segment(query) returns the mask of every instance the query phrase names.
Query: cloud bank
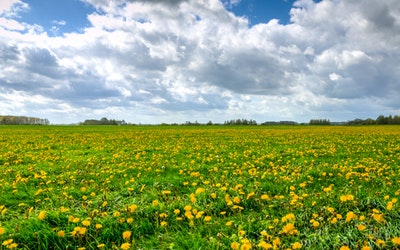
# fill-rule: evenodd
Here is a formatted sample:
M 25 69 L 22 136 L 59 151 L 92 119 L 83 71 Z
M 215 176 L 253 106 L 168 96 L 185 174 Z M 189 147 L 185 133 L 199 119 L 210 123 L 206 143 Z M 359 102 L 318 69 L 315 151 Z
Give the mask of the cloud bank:
M 222 122 L 234 118 L 251 118 L 260 122 L 270 120 L 286 120 L 307 121 L 313 118 L 327 118 L 334 120 L 375 117 L 381 114 L 398 114 L 400 110 L 400 6 L 396 0 L 377 1 L 373 0 L 324 0 L 316 3 L 311 0 L 297 0 L 290 11 L 291 23 L 282 26 L 277 19 L 251 26 L 247 17 L 239 17 L 225 8 L 226 3 L 217 0 L 113 1 L 85 0 L 86 4 L 94 5 L 96 11 L 87 15 L 90 25 L 82 28 L 82 32 L 52 36 L 39 25 L 25 22 L 19 17 L 25 12 L 29 12 L 29 6 L 21 0 L 6 0 L 0 4 L 0 113 L 44 117 L 55 123 L 69 123 L 91 118 L 108 117 L 143 123 L 182 122 L 189 120 Z

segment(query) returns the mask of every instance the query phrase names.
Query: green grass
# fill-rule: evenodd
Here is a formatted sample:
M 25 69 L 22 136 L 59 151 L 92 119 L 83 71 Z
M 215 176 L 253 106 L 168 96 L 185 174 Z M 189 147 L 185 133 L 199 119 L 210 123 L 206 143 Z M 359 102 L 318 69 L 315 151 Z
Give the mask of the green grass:
M 399 196 L 400 192 L 400 126 L 337 127 L 333 126 L 242 127 L 208 126 L 191 127 L 179 126 L 119 126 L 2 126 L 0 130 L 0 230 L 0 249 L 16 248 L 21 249 L 96 249 L 104 243 L 104 249 L 120 249 L 123 243 L 129 243 L 132 249 L 230 249 L 236 245 L 243 248 L 261 249 L 269 243 L 280 249 L 292 248 L 297 241 L 306 249 L 337 249 L 345 245 L 357 250 L 368 245 L 371 249 L 395 249 L 400 236 Z M 131 237 L 124 239 L 122 234 L 130 230 Z M 346 219 L 350 211 L 355 217 Z M 289 230 L 288 224 L 293 224 L 294 231 Z M 45 212 L 44 218 L 39 218 L 40 212 Z M 294 218 L 287 220 L 287 216 L 292 214 Z

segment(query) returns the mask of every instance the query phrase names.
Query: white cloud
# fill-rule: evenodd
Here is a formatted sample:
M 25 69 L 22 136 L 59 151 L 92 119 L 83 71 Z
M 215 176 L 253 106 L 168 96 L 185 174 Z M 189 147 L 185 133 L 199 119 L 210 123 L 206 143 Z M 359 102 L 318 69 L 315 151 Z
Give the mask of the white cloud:
M 246 115 L 261 122 L 265 120 L 291 120 L 306 121 L 316 116 L 342 120 L 363 116 L 373 117 L 386 112 L 399 111 L 400 77 L 398 59 L 400 55 L 400 8 L 395 0 L 380 1 L 326 0 L 316 3 L 311 0 L 297 1 L 291 11 L 291 24 L 283 25 L 276 20 L 251 26 L 244 17 L 237 17 L 225 9 L 223 2 L 216 0 L 125 1 L 85 0 L 99 11 L 88 15 L 91 26 L 86 28 L 81 34 L 73 33 L 50 37 L 37 26 L 24 23 L 11 17 L 21 9 L 29 9 L 20 1 L 1 2 L 0 12 L 9 14 L 0 17 L 0 68 L 0 87 L 3 94 L 0 98 L 6 104 L 0 107 L 0 113 L 31 112 L 30 107 L 39 107 L 54 115 L 45 117 L 56 122 L 84 119 L 96 115 L 118 117 L 134 122 L 175 122 L 182 122 L 203 116 L 204 121 L 213 120 L 221 122 Z M 33 96 L 44 101 L 32 106 L 30 101 L 20 96 Z M 370 103 L 366 107 L 370 112 L 356 108 L 358 103 Z M 63 21 L 57 21 L 54 25 L 63 25 Z M 12 103 L 13 98 L 21 101 Z

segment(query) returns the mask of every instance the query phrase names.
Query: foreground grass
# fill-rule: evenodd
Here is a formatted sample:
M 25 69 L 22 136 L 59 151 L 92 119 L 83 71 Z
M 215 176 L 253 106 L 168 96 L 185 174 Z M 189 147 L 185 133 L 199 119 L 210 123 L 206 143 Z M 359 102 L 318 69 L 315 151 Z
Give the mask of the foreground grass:
M 0 249 L 197 249 L 285 249 L 289 248 L 326 249 L 393 249 L 400 247 L 400 219 L 398 198 L 400 194 L 400 126 L 346 127 L 96 127 L 21 126 L 0 128 Z

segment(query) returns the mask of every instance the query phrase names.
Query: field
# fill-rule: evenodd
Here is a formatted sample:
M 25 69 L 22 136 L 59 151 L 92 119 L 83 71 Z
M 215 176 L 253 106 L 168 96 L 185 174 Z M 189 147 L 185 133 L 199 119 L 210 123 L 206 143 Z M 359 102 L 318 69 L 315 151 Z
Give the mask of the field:
M 2 126 L 0 133 L 0 249 L 300 249 L 400 249 L 400 126 L 364 126 L 360 127 L 332 126 L 250 126 L 246 127 L 202 126 L 96 126 Z

